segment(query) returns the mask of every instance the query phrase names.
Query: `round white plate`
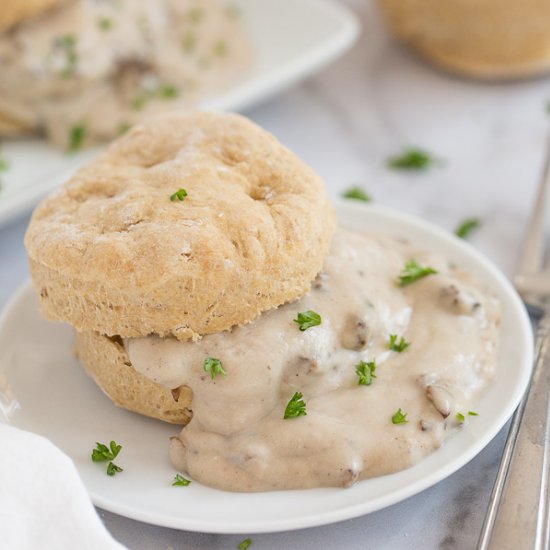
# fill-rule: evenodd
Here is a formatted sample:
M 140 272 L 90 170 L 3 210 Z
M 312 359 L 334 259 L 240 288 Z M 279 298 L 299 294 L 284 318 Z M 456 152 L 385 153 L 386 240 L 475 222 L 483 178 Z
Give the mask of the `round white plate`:
M 38 301 L 28 283 L 19 291 L 5 310 L 0 322 L 0 412 L 4 410 L 4 422 L 46 436 L 73 459 L 96 505 L 124 516 L 159 525 L 195 531 L 222 533 L 252 533 L 295 529 L 324 524 L 358 516 L 390 505 L 417 493 L 443 479 L 465 464 L 484 448 L 510 417 L 527 385 L 532 365 L 532 331 L 523 304 L 505 277 L 475 249 L 446 232 L 420 220 L 377 206 L 349 202 L 337 205 L 340 221 L 350 227 L 405 236 L 421 246 L 441 253 L 486 282 L 502 302 L 501 344 L 498 371 L 495 381 L 476 406 L 479 416 L 432 454 L 410 469 L 391 475 L 363 481 L 348 489 L 325 488 L 310 490 L 244 494 L 224 492 L 193 483 L 187 487 L 171 487 L 175 472 L 168 459 L 168 437 L 178 432 L 177 427 L 135 415 L 115 407 L 86 375 L 73 355 L 71 327 L 46 321 L 39 314 Z M 113 438 L 123 446 L 117 461 L 125 470 L 114 478 L 105 475 L 105 465 L 91 462 L 90 453 L 96 441 L 107 442 Z

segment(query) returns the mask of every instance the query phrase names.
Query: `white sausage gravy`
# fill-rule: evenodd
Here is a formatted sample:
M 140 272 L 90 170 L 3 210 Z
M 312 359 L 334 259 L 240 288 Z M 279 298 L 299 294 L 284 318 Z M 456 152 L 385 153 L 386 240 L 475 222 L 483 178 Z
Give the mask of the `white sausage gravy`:
M 230 1 L 202 0 L 71 0 L 0 35 L 0 64 L 2 71 L 0 82 L 0 119 L 7 116 L 23 128 L 44 130 L 52 141 L 62 147 L 73 149 L 115 137 L 130 126 L 155 113 L 194 105 L 206 96 L 229 85 L 251 65 L 252 50 L 249 38 L 236 10 Z
M 197 343 L 150 337 L 124 341 L 133 367 L 151 380 L 172 389 L 186 384 L 193 390 L 193 419 L 169 445 L 173 465 L 201 483 L 230 491 L 260 491 L 328 486 L 350 486 L 359 479 L 391 473 L 408 467 L 438 447 L 457 429 L 467 429 L 467 424 L 475 421 L 475 399 L 494 376 L 498 342 L 499 306 L 495 298 L 471 276 L 439 256 L 420 249 L 402 239 L 338 229 L 323 270 L 304 298 L 265 313 L 249 324 L 226 332 L 205 336 Z M 399 275 L 410 260 L 438 271 L 399 287 Z M 297 391 L 302 394 L 306 414 L 284 419 L 285 408 Z M 295 319 L 308 309 L 321 315 L 321 324 L 302 331 Z M 224 372 L 214 377 L 203 368 L 206 358 L 219 358 Z M 359 373 L 368 364 L 368 376 L 361 385 Z M 390 350 L 390 335 L 398 335 L 394 346 L 402 351 Z M 402 336 L 409 346 L 399 346 Z

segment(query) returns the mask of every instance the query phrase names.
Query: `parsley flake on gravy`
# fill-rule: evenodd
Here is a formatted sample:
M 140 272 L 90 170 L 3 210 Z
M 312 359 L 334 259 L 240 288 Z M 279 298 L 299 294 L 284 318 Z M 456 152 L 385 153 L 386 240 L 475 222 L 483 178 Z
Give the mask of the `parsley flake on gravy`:
M 394 169 L 403 170 L 413 170 L 417 171 L 424 170 L 428 168 L 436 162 L 433 156 L 427 152 L 420 149 L 412 148 L 405 151 L 400 155 L 388 158 L 387 166 Z
M 348 189 L 349 190 L 344 191 L 342 195 L 344 198 L 356 200 L 364 202 L 370 202 L 371 198 L 369 194 L 360 187 L 356 186 Z
M 392 423 L 397 425 L 398 424 L 403 424 L 408 422 L 407 418 L 407 413 L 405 413 L 399 408 L 396 413 L 392 416 Z
M 246 550 L 250 547 L 252 543 L 252 539 L 251 538 L 247 538 L 245 539 L 237 545 L 237 549 L 240 550 Z
M 299 330 L 304 331 L 312 327 L 320 325 L 322 322 L 321 316 L 317 313 L 311 310 L 306 310 L 308 311 L 298 313 L 297 318 L 293 321 L 299 325 Z
M 413 259 L 407 262 L 405 266 L 401 272 L 399 276 L 399 286 L 403 287 L 408 285 L 422 278 L 431 274 L 437 274 L 437 270 L 430 267 L 424 267 L 420 265 Z
M 283 419 L 287 419 L 294 418 L 307 415 L 306 408 L 306 404 L 303 400 L 303 394 L 300 392 L 296 392 L 292 397 L 286 406 Z
M 172 484 L 172 486 L 186 486 L 190 485 L 191 481 L 185 478 L 181 475 L 180 474 L 176 474 Z
M 61 77 L 67 78 L 73 75 L 76 70 L 78 59 L 76 48 L 77 41 L 75 36 L 71 34 L 68 34 L 57 37 L 54 42 L 54 48 L 59 51 L 63 52 L 65 59 L 65 66 L 60 73 Z
M 407 342 L 402 336 L 398 343 L 397 340 L 398 336 L 395 334 L 390 334 L 389 345 L 389 349 L 399 353 L 403 352 L 406 348 L 410 346 L 410 342 Z
M 481 223 L 480 219 L 474 218 L 467 218 L 460 223 L 455 231 L 456 236 L 460 238 L 465 239 L 470 236 L 471 233 L 480 227 Z
M 106 472 L 110 476 L 114 476 L 116 473 L 124 471 L 122 468 L 112 462 L 119 454 L 122 446 L 117 444 L 115 441 L 110 441 L 109 447 L 103 443 L 96 442 L 96 448 L 92 452 L 91 457 L 93 462 L 102 462 L 109 461 Z
M 203 368 L 205 372 L 210 373 L 212 379 L 221 374 L 222 375 L 226 376 L 227 372 L 224 369 L 220 360 L 216 358 L 209 357 L 204 360 Z
M 112 29 L 113 25 L 113 20 L 107 17 L 102 17 L 100 18 L 99 18 L 97 23 L 100 30 L 104 31 L 108 31 Z
M 179 190 L 174 193 L 170 196 L 170 201 L 174 202 L 175 201 L 184 201 L 188 194 L 186 190 L 182 188 L 179 189 Z
M 356 373 L 358 376 L 358 385 L 363 385 L 368 386 L 372 384 L 373 378 L 377 378 L 375 373 L 376 369 L 376 361 L 368 362 L 361 361 L 356 367 Z

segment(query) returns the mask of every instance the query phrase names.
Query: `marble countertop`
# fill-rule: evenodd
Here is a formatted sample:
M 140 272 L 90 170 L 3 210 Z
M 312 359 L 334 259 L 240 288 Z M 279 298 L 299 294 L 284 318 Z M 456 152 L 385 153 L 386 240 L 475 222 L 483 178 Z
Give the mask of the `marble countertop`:
M 400 46 L 387 33 L 373 4 L 366 0 L 346 0 L 363 22 L 363 35 L 350 52 L 315 77 L 268 102 L 245 113 L 274 134 L 323 175 L 332 194 L 336 196 L 351 185 L 363 185 L 376 202 L 419 216 L 451 230 L 465 217 L 478 216 L 484 224 L 470 241 L 510 276 L 513 272 L 541 167 L 550 119 L 545 107 L 550 98 L 550 79 L 502 84 L 470 82 L 437 72 Z M 324 548 L 399 549 L 474 549 L 504 443 L 505 429 L 473 461 L 446 480 L 416 496 L 381 511 L 346 522 L 299 531 L 252 536 L 254 549 L 267 550 L 284 548 L 317 549 Z M 246 536 L 196 534 L 147 525 L 100 510 L 100 514 L 113 536 L 132 549 L 233 549 Z M 22 239 L 28 219 L 28 214 L 0 228 L 0 307 L 28 274 Z M 408 146 L 417 146 L 432 152 L 441 161 L 428 172 L 417 174 L 390 171 L 384 160 Z

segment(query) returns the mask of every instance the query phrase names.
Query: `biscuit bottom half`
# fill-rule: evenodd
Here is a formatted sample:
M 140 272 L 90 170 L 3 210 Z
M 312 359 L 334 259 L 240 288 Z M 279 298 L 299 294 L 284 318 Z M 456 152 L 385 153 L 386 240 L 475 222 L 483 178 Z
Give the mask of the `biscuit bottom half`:
M 192 392 L 186 385 L 170 390 L 150 380 L 135 370 L 132 366 L 121 339 L 117 337 L 108 337 L 93 331 L 76 332 L 76 352 L 87 372 L 109 398 L 117 405 L 130 411 L 171 423 L 185 425 L 191 420 L 192 416 L 191 406 Z

